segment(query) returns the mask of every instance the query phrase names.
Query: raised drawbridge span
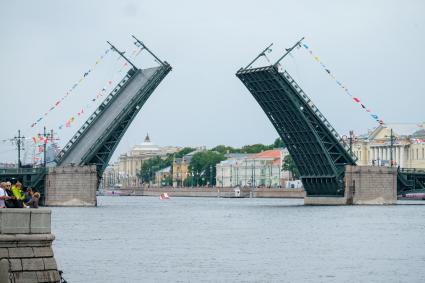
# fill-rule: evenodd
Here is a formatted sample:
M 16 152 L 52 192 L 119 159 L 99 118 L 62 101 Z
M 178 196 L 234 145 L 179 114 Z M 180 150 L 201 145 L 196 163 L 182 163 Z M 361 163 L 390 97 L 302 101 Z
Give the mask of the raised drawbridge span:
M 307 95 L 295 81 L 286 70 L 280 71 L 280 62 L 295 48 L 301 44 L 302 38 L 284 54 L 275 64 L 256 68 L 251 67 L 254 62 L 262 56 L 266 56 L 266 52 L 270 50 L 271 45 L 262 51 L 251 63 L 237 71 L 236 75 L 248 89 L 265 113 L 286 145 L 300 173 L 302 182 L 308 196 L 344 196 L 345 186 L 344 178 L 346 165 L 356 165 L 356 157 L 352 155 L 348 145 L 344 141 Z M 425 192 L 425 172 L 421 170 L 407 170 L 399 169 L 397 191 L 401 195 L 411 192 Z
M 290 75 L 287 71 L 279 71 L 279 62 L 283 57 L 274 65 L 256 68 L 251 68 L 252 63 L 267 51 L 268 47 L 248 66 L 239 70 L 236 75 L 245 85 L 266 114 L 286 145 L 300 173 L 302 181 L 308 196 L 344 196 L 344 180 L 345 165 L 355 165 L 355 159 L 349 152 L 348 147 L 343 142 L 341 138 L 324 116 Z M 298 42 L 288 53 L 299 44 Z
M 95 164 L 97 167 L 97 175 L 101 177 L 113 153 L 127 129 L 140 110 L 153 92 L 160 83 L 171 70 L 171 66 L 166 62 L 161 61 L 158 57 L 147 48 L 145 44 L 133 36 L 139 45 L 154 57 L 159 66 L 145 69 L 139 69 L 111 44 L 111 48 L 122 56 L 132 67 L 125 75 L 122 79 L 81 127 L 60 152 L 55 160 L 58 165 L 82 165 Z

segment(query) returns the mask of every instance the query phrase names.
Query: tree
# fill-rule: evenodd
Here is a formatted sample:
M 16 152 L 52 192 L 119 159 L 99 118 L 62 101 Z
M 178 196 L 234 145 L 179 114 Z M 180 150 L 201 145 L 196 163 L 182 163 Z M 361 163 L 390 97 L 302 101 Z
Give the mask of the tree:
M 189 147 L 185 147 L 176 153 L 174 155 L 175 158 L 180 158 L 187 154 L 192 152 L 196 150 L 197 149 Z
M 159 157 L 160 156 L 156 156 L 142 162 L 141 169 L 138 173 L 137 175 L 143 184 L 144 183 L 148 183 L 152 181 L 155 181 L 155 173 L 159 170 L 160 170 L 169 166 L 171 166 L 171 161 L 167 158 L 164 160 Z
M 161 181 L 161 185 L 164 186 L 171 186 L 172 184 L 172 178 L 171 176 L 168 176 L 164 177 Z
M 194 181 L 195 185 L 205 186 L 208 182 L 211 185 L 215 185 L 216 173 L 216 164 L 226 159 L 225 158 L 224 154 L 214 151 L 210 150 L 208 151 L 199 152 L 194 154 L 190 163 L 189 169 L 194 175 Z
M 211 149 L 211 151 L 215 151 L 221 153 L 221 154 L 234 153 L 240 152 L 240 149 L 236 149 L 230 146 L 220 145 L 217 146 Z
M 246 145 L 241 148 L 241 152 L 244 153 L 254 154 L 255 153 L 259 153 L 266 150 L 269 150 L 270 148 L 269 146 L 261 144 L 254 144 L 252 145 Z
M 274 142 L 272 146 L 274 147 L 272 148 L 285 148 L 286 146 L 281 138 L 277 138 Z
M 292 177 L 296 179 L 298 179 L 300 176 L 299 170 L 298 169 L 295 164 L 295 163 L 292 158 L 291 155 L 287 155 L 284 159 L 282 168 L 283 170 L 291 172 Z

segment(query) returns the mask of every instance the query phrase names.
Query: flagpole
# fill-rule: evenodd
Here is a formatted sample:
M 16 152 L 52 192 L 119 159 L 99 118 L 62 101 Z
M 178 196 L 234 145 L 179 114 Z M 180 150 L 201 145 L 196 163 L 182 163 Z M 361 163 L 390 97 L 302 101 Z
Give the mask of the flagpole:
M 287 55 L 296 47 L 302 42 L 303 39 L 304 41 L 304 37 L 302 37 L 299 41 L 290 48 L 285 50 L 288 51 L 281 57 L 280 57 L 274 65 L 275 66 L 277 66 L 282 59 Z
M 266 51 L 270 49 L 270 47 L 274 44 L 272 43 L 267 47 L 252 61 L 243 69 L 248 69 L 259 57 L 264 56 Z
M 133 35 L 132 36 L 137 42 L 138 43 L 147 51 L 162 65 L 165 65 L 162 60 L 161 60 L 149 49 L 148 48 L 143 42 L 138 39 Z
M 117 48 L 108 41 L 107 42 L 115 52 L 116 52 L 122 57 L 131 65 L 132 65 L 135 70 L 139 70 L 138 69 L 124 54 L 124 52 L 120 52 Z

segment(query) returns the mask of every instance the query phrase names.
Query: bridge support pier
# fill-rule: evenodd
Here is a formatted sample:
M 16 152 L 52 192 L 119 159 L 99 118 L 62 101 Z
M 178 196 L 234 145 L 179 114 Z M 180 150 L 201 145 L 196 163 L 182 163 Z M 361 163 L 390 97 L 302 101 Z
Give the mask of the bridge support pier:
M 362 166 L 355 166 L 347 165 L 345 171 L 345 183 L 346 185 L 345 194 L 349 202 L 353 204 L 368 204 L 372 205 L 389 204 L 396 204 L 397 198 L 397 169 L 393 167 Z
M 396 168 L 387 167 L 365 166 L 355 166 L 347 165 L 345 169 L 345 192 L 344 197 L 320 196 L 321 197 L 310 196 L 306 196 L 304 200 L 305 205 L 379 205 L 383 205 L 396 204 L 397 198 L 397 172 Z
M 97 173 L 95 164 L 88 166 L 62 166 L 50 168 L 47 177 L 46 182 L 45 205 L 48 206 L 97 206 L 96 193 L 98 183 L 97 178 Z

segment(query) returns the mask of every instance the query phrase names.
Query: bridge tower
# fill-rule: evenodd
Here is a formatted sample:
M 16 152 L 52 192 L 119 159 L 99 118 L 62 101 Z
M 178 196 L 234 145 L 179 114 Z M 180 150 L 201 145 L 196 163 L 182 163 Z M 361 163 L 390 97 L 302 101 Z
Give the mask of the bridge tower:
M 251 65 L 268 51 L 271 45 L 264 50 L 246 67 L 239 70 L 236 75 L 248 89 L 261 107 L 286 145 L 300 173 L 302 182 L 308 196 L 327 196 L 344 197 L 344 177 L 346 165 L 355 165 L 356 160 L 350 153 L 349 148 L 320 111 L 287 71 L 280 71 L 279 66 L 282 59 L 301 43 L 302 38 L 280 58 L 275 64 L 262 67 L 252 68 Z
M 113 153 L 127 129 L 147 100 L 159 84 L 172 69 L 170 65 L 165 61 L 160 60 L 145 44 L 133 36 L 137 44 L 154 57 L 159 66 L 150 68 L 142 69 L 137 67 L 121 52 L 114 46 L 108 42 L 113 50 L 122 56 L 132 67 L 125 75 L 122 79 L 81 127 L 59 153 L 55 161 L 58 166 L 65 165 L 84 165 L 95 164 L 97 168 L 97 172 L 99 179 L 102 175 Z

